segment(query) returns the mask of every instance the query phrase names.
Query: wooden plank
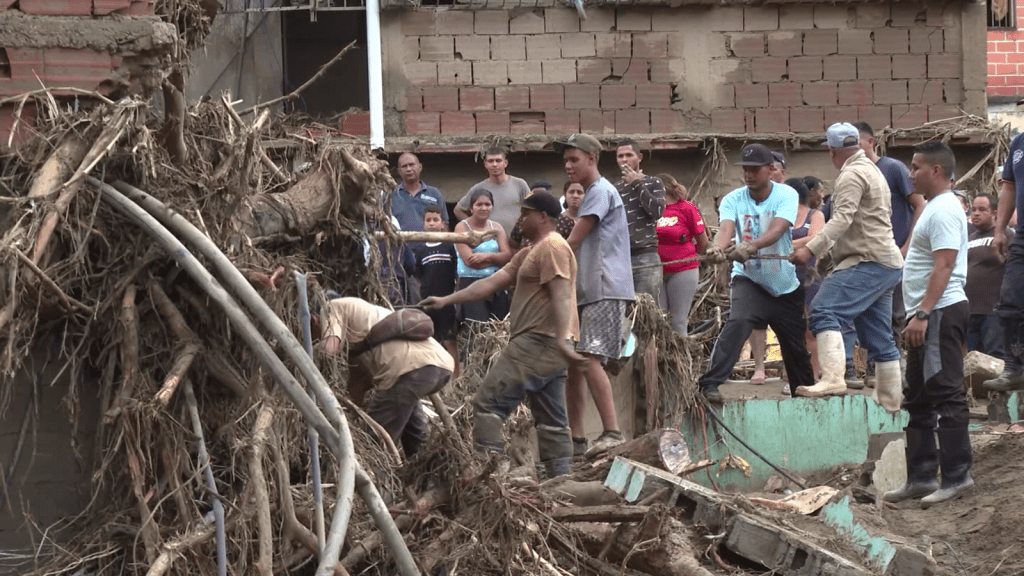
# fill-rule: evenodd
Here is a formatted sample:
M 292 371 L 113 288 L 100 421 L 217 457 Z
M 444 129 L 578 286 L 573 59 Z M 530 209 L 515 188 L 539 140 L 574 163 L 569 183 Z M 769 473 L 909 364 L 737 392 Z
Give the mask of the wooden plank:
M 610 505 L 606 506 L 597 506 L 585 507 L 569 506 L 556 508 L 550 512 L 551 518 L 559 522 L 637 522 L 643 520 L 649 510 L 648 506 Z

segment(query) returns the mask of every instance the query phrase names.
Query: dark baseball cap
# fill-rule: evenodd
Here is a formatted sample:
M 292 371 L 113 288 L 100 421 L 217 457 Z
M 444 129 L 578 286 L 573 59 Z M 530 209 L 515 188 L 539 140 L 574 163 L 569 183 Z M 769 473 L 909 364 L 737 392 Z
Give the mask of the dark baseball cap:
M 561 153 L 567 148 L 576 148 L 584 152 L 592 154 L 599 155 L 603 147 L 598 139 L 590 135 L 581 133 L 579 134 L 574 134 L 567 139 L 562 141 L 556 141 L 552 144 L 555 151 Z
M 786 166 L 786 160 L 784 155 L 780 152 L 776 151 L 772 151 L 772 156 L 775 162 L 780 163 L 784 169 Z
M 773 164 L 775 161 L 773 154 L 767 147 L 761 144 L 750 144 L 743 147 L 741 151 L 741 157 L 738 164 L 741 166 L 763 166 Z
M 548 192 L 542 191 L 537 191 L 526 197 L 519 205 L 520 207 L 535 210 L 544 213 L 553 218 L 558 218 L 562 212 L 561 204 L 555 197 Z

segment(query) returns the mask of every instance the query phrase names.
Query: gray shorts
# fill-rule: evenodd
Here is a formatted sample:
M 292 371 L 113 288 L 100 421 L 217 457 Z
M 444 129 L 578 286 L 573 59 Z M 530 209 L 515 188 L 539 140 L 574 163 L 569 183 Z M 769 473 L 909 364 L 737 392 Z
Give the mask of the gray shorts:
M 625 316 L 628 302 L 624 300 L 602 300 L 579 307 L 580 335 L 580 341 L 577 347 L 577 351 L 590 354 L 608 359 L 619 357 L 626 341 L 626 323 Z

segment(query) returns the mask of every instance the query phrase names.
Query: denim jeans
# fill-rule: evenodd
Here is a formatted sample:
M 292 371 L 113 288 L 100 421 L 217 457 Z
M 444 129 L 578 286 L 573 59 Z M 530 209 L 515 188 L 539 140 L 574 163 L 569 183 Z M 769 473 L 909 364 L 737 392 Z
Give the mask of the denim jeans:
M 643 293 L 652 295 L 656 304 L 659 300 L 663 274 L 663 268 L 661 264 L 661 260 L 656 251 L 652 252 L 636 254 L 631 256 L 632 274 L 634 289 L 636 296 Z
M 814 335 L 826 331 L 842 331 L 845 326 L 854 324 L 860 343 L 868 350 L 870 362 L 882 362 L 900 360 L 900 354 L 893 336 L 892 321 L 892 301 L 893 289 L 902 278 L 902 269 L 889 268 L 873 262 L 863 262 L 850 268 L 836 271 L 823 281 L 820 291 L 812 303 L 810 314 L 810 330 Z
M 996 314 L 1000 317 L 1003 330 L 1004 346 L 1004 351 L 1007 357 L 1014 357 L 1018 360 L 1024 360 L 1024 233 L 1018 233 L 1009 246 L 1000 295 L 1000 302 L 996 309 Z
M 906 325 L 906 311 L 903 299 L 902 286 L 902 281 L 896 284 L 893 288 L 892 297 L 892 317 L 891 324 L 894 340 L 898 348 L 902 348 L 902 332 Z M 843 338 L 846 355 L 847 366 L 853 366 L 853 357 L 854 351 L 857 341 L 857 333 L 855 325 L 852 322 L 843 328 Z
M 999 317 L 994 315 L 970 315 L 966 336 L 967 347 L 969 351 L 979 351 L 994 358 L 1005 359 L 1002 327 Z

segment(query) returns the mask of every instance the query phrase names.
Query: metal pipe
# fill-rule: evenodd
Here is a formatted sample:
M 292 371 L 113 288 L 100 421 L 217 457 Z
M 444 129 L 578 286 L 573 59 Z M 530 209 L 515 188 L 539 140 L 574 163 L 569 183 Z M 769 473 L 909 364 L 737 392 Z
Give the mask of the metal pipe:
M 311 423 L 307 423 L 308 439 L 310 451 L 310 462 L 315 510 L 315 523 L 317 542 L 320 556 L 324 555 L 325 547 L 325 521 L 319 447 L 319 435 Z M 313 357 L 310 311 L 308 297 L 307 279 L 305 274 L 295 270 L 294 274 L 298 292 L 299 314 L 304 348 L 309 356 Z M 315 397 L 312 389 L 307 386 L 307 391 L 311 397 Z
M 380 5 L 379 0 L 366 0 L 367 49 L 370 119 L 370 146 L 372 150 L 383 149 L 385 144 L 384 131 L 384 114 L 382 68 L 382 51 L 380 33 Z

